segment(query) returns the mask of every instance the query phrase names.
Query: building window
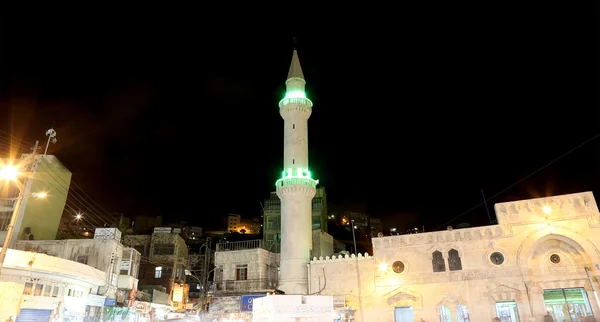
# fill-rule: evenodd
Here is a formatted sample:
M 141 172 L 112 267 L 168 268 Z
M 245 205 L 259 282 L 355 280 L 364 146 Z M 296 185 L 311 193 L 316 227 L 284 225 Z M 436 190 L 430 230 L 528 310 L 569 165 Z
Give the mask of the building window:
M 23 295 L 30 295 L 32 294 L 33 284 L 34 283 L 25 283 L 25 286 L 23 291 Z
M 517 305 L 515 301 L 501 301 L 496 303 L 496 316 L 499 317 L 502 322 L 520 322 L 520 318 L 518 313 L 518 309 Z
M 86 264 L 87 266 L 88 262 L 88 255 L 86 254 L 84 255 L 78 255 L 76 259 L 77 262 L 79 263 Z
M 293 124 L 293 129 L 295 129 L 295 124 Z
M 470 322 L 469 314 L 466 306 L 462 304 L 461 304 L 457 306 L 457 322 Z
M 247 264 L 242 264 L 244 265 L 236 265 L 236 280 L 247 280 L 247 275 L 248 269 Z
M 156 255 L 174 255 L 175 253 L 175 246 L 171 244 L 154 244 L 153 254 Z
M 441 252 L 440 251 L 436 251 L 432 253 L 432 260 L 433 272 L 442 272 L 446 271 L 445 265 L 445 261 Z
M 452 322 L 452 318 L 450 309 L 447 306 L 443 305 L 442 305 L 440 309 L 440 322 Z
M 399 261 L 395 261 L 392 266 L 392 270 L 396 273 L 399 274 L 405 271 L 405 266 L 403 262 Z
M 503 264 L 504 260 L 504 257 L 502 253 L 498 252 L 495 252 L 490 255 L 490 261 L 495 265 L 499 265 Z
M 157 278 L 157 279 L 162 277 L 162 267 L 156 267 L 155 269 L 155 273 L 154 277 Z
M 44 285 L 42 284 L 37 284 L 35 285 L 34 294 L 32 295 L 37 296 L 41 296 L 42 294 L 43 289 Z
M 462 266 L 460 257 L 458 251 L 454 249 L 451 249 L 448 253 L 449 270 L 452 271 L 458 270 L 462 270 Z

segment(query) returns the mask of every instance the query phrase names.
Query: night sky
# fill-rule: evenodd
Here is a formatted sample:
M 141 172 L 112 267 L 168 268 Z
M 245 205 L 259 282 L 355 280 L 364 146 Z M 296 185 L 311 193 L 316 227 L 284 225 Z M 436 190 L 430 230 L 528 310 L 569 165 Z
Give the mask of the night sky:
M 281 171 L 283 154 L 283 121 L 277 112 L 292 54 L 292 37 L 298 36 L 298 52 L 314 108 L 308 125 L 311 170 L 327 190 L 330 203 L 366 203 L 370 213 L 395 226 L 425 225 L 427 231 L 467 222 L 477 226 L 488 223 L 480 189 L 486 194 L 490 211 L 497 202 L 593 190 L 600 197 L 600 137 L 579 145 L 599 134 L 598 27 L 593 17 L 598 8 L 570 7 L 489 7 L 476 8 L 412 8 L 389 20 L 372 16 L 368 21 L 304 21 L 291 28 L 274 21 L 261 28 L 234 19 L 213 24 L 187 13 L 167 17 L 120 15 L 107 18 L 70 15 L 34 18 L 16 23 L 17 17 L 1 20 L 0 73 L 2 119 L 0 129 L 30 142 L 45 140 L 44 131 L 54 124 L 59 141 L 49 149 L 73 172 L 73 180 L 104 209 L 129 215 L 161 215 L 210 227 L 218 216 L 234 212 L 250 217 L 259 215 L 261 200 L 267 197 Z

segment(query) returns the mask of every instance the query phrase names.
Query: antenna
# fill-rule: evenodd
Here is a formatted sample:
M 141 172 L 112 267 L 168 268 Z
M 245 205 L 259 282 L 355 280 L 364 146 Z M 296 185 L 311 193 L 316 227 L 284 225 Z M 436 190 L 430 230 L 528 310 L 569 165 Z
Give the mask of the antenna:
M 43 156 L 45 157 L 47 153 L 48 148 L 51 141 L 54 145 L 57 141 L 56 136 L 57 135 L 56 131 L 52 128 L 51 128 L 46 131 L 45 135 L 48 136 L 48 140 L 47 143 Z
M 484 190 L 482 189 L 481 188 L 481 192 L 483 200 L 483 201 L 488 217 L 489 222 L 490 226 L 492 224 L 492 220 L 491 215 L 488 208 L 487 203 L 487 201 L 484 194 Z
M 297 37 L 293 37 L 293 48 L 294 50 L 297 49 Z

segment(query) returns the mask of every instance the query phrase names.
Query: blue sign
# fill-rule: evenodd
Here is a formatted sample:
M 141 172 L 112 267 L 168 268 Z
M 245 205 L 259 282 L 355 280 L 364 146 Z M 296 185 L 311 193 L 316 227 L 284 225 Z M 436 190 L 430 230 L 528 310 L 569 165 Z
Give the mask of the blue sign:
M 104 304 L 104 306 L 113 307 L 116 305 L 116 298 L 106 298 Z
M 241 297 L 241 311 L 244 312 L 251 312 L 253 308 L 253 303 L 254 299 L 264 297 L 267 295 L 244 295 L 242 296 Z

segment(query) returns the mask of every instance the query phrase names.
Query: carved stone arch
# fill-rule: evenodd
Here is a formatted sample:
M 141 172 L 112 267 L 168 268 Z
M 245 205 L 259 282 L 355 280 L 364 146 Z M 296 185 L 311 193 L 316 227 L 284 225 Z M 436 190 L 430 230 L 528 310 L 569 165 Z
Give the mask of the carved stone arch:
M 436 304 L 436 311 L 439 315 L 440 310 L 443 305 L 447 306 L 453 313 L 453 321 L 455 315 L 456 309 L 460 304 L 467 306 L 468 309 L 469 305 L 469 303 L 459 294 L 454 293 L 450 294 L 444 294 L 441 300 L 441 301 Z
M 464 258 L 464 254 L 462 246 L 453 243 L 445 246 L 443 252 L 444 253 L 448 256 L 448 252 L 453 249 L 455 249 L 458 253 L 461 258 Z
M 531 259 L 534 254 L 536 248 L 540 245 L 549 240 L 554 239 L 561 241 L 579 251 L 587 263 L 589 265 L 600 260 L 600 253 L 593 243 L 576 232 L 565 227 L 553 225 L 549 225 L 531 232 L 522 242 L 517 252 L 517 266 L 528 267 Z
M 440 251 L 445 259 L 447 258 L 447 254 L 443 249 L 443 248 L 438 245 L 436 245 L 430 248 L 429 249 L 427 253 L 429 260 L 433 260 L 433 253 L 436 251 Z

